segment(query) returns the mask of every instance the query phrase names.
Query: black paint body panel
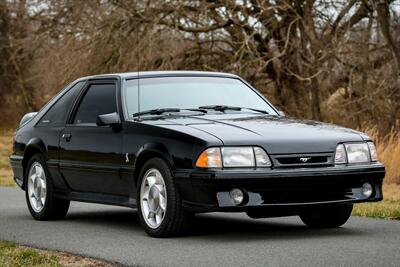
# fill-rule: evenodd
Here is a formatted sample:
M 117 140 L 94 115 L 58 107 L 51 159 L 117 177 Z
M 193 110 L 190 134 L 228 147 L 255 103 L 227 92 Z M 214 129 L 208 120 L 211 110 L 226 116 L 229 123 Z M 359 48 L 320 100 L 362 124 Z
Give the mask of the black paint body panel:
M 382 181 L 386 170 L 381 163 L 335 166 L 333 160 L 336 147 L 339 143 L 370 141 L 369 137 L 359 132 L 334 125 L 311 121 L 304 121 L 273 115 L 246 113 L 207 114 L 200 116 L 160 116 L 150 120 L 134 121 L 125 119 L 121 88 L 124 80 L 137 78 L 137 74 L 116 74 L 82 78 L 68 86 L 36 115 L 33 119 L 16 131 L 13 153 L 10 158 L 15 180 L 25 190 L 24 175 L 28 158 L 36 152 L 46 155 L 48 167 L 55 184 L 58 197 L 72 200 L 110 204 L 132 207 L 136 206 L 137 179 L 144 160 L 154 157 L 160 157 L 166 161 L 174 174 L 177 186 L 182 196 L 184 207 L 196 212 L 211 211 L 245 211 L 249 209 L 277 207 L 297 211 L 311 205 L 328 205 L 335 203 L 377 201 L 382 199 Z M 117 104 L 122 123 L 120 128 L 91 125 L 71 125 L 71 117 L 79 102 L 78 98 L 70 109 L 65 111 L 70 115 L 66 125 L 48 126 L 38 126 L 40 119 L 59 97 L 78 81 L 85 81 L 86 85 L 82 89 L 81 97 L 91 83 L 112 83 L 117 85 Z M 273 169 L 229 169 L 215 170 L 199 169 L 195 167 L 195 160 L 205 148 L 216 146 L 255 146 L 263 147 L 270 156 L 273 163 Z M 142 77 L 195 76 L 218 76 L 231 79 L 241 79 L 236 76 L 227 74 L 188 72 L 141 73 Z M 244 204 L 237 206 L 229 200 L 229 191 L 236 186 L 249 194 Z M 363 198 L 360 194 L 360 187 L 365 182 L 371 182 L 376 190 L 370 198 Z M 305 156 L 313 158 L 314 165 L 291 165 L 293 157 Z

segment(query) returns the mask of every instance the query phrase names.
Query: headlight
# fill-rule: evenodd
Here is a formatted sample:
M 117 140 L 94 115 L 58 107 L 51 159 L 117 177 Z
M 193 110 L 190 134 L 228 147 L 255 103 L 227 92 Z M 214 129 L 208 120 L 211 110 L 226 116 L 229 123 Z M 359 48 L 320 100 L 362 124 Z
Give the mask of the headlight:
M 335 164 L 352 163 L 367 163 L 373 161 L 377 161 L 377 155 L 375 147 L 372 142 L 362 142 L 358 143 L 349 143 L 339 144 L 336 149 L 335 158 Z
M 271 167 L 272 165 L 271 161 L 268 155 L 265 150 L 259 147 L 254 147 L 254 153 L 256 162 L 256 166 L 259 167 Z
M 375 146 L 373 142 L 367 142 L 367 143 L 369 147 L 371 159 L 371 161 L 378 161 L 377 152 Z
M 349 144 L 345 144 L 348 159 L 348 163 L 361 163 L 370 162 L 370 156 L 369 149 L 367 143 L 351 143 Z
M 205 168 L 238 167 L 272 167 L 271 161 L 268 155 L 262 148 L 258 147 L 214 147 L 207 149 L 201 153 L 196 162 L 196 167 Z
M 339 144 L 336 149 L 335 158 L 335 162 L 336 164 L 340 164 L 347 163 L 347 157 L 345 148 L 343 144 Z
M 253 148 L 251 147 L 225 147 L 221 148 L 222 152 L 223 166 L 226 167 L 251 167 L 255 166 L 255 162 Z

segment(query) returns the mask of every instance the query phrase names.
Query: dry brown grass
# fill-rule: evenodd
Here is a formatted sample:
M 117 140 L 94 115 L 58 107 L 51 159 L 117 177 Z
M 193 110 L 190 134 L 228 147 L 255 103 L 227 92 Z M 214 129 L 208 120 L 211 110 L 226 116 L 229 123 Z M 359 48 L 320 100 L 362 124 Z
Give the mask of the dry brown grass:
M 15 183 L 12 178 L 12 171 L 8 168 L 4 168 L 6 169 L 0 169 L 0 186 L 14 186 L 15 184 Z
M 12 172 L 10 168 L 9 161 L 9 156 L 12 152 L 12 132 L 10 131 L 0 131 L 0 185 L 3 186 L 10 186 L 14 185 L 14 183 L 12 179 Z
M 400 184 L 384 184 L 383 187 L 384 194 L 384 198 L 387 199 L 400 202 Z
M 385 165 L 386 169 L 385 184 L 400 184 L 400 133 L 398 132 L 392 131 L 388 133 L 381 133 L 375 128 L 365 130 L 374 141 L 377 149 L 379 160 Z

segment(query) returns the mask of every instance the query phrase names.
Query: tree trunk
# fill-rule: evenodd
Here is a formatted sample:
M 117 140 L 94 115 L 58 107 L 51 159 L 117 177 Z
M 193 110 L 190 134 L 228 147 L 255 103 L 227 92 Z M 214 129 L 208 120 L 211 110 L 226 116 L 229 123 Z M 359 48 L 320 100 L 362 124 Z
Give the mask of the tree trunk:
M 320 99 L 319 84 L 317 80 L 317 78 L 312 78 L 311 85 L 311 107 L 312 119 L 315 120 L 322 120 L 320 104 Z
M 396 105 L 393 109 L 391 116 L 392 127 L 397 125 L 398 121 L 397 114 L 400 109 L 400 102 L 399 104 L 400 96 L 400 49 L 396 45 L 395 41 L 391 33 L 390 26 L 390 14 L 389 10 L 390 0 L 375 0 L 376 4 L 379 26 L 380 24 L 380 29 L 393 55 L 395 62 L 393 66 L 393 76 L 395 84 L 396 90 L 394 97 L 396 101 L 393 101 Z

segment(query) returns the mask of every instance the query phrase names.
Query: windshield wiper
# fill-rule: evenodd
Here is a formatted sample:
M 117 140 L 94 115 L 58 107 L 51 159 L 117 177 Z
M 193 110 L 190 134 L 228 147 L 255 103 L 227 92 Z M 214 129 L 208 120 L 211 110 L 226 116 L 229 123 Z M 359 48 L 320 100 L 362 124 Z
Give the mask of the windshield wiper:
M 246 109 L 257 112 L 265 114 L 269 114 L 270 113 L 264 110 L 257 109 L 245 107 L 230 106 L 222 105 L 209 105 L 207 106 L 202 106 L 198 108 L 201 109 L 210 109 L 223 112 L 226 110 L 230 110 L 241 111 L 242 109 Z
M 223 111 L 228 110 L 233 110 L 240 111 L 241 109 L 242 108 L 233 106 L 219 105 L 207 105 L 205 106 L 200 106 L 199 109 L 210 109 L 223 112 Z
M 269 114 L 269 112 L 265 110 L 256 109 L 252 108 L 242 107 L 242 109 L 246 109 L 257 112 L 265 114 Z
M 185 110 L 195 112 L 207 113 L 208 111 L 204 109 L 188 109 L 170 108 L 158 108 L 160 109 L 155 109 L 143 111 L 132 114 L 133 117 L 136 117 L 144 115 L 161 115 L 164 113 L 169 113 L 180 112 Z
M 205 109 L 197 108 L 192 108 L 190 109 L 182 109 L 184 110 L 196 112 L 207 113 L 209 112 Z
M 143 111 L 132 114 L 133 117 L 136 117 L 144 115 L 162 115 L 163 113 L 174 112 L 180 112 L 180 109 L 176 108 L 161 108 L 159 109 L 155 109 Z

